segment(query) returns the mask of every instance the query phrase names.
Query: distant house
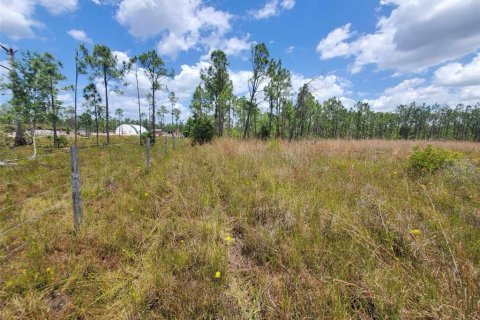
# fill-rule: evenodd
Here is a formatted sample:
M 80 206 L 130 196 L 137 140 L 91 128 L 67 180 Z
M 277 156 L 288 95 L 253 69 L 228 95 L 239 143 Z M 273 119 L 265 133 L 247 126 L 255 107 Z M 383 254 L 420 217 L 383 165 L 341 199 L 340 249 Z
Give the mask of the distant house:
M 122 124 L 116 128 L 115 133 L 117 135 L 124 135 L 128 136 L 135 135 L 139 135 L 143 133 L 148 131 L 143 127 L 139 125 L 127 124 Z
M 155 136 L 158 137 L 162 136 L 164 133 L 162 130 L 156 129 L 153 131 L 155 132 Z

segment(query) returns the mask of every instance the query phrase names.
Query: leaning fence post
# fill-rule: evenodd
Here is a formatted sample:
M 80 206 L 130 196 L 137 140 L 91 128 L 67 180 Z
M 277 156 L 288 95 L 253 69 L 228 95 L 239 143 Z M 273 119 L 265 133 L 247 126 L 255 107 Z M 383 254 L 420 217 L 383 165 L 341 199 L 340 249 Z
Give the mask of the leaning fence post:
M 147 137 L 146 140 L 146 165 L 148 171 L 150 168 L 150 137 Z
M 73 212 L 74 214 L 74 225 L 76 231 L 82 222 L 83 218 L 83 211 L 81 194 L 80 167 L 78 157 L 78 151 L 77 147 L 71 147 L 70 150 L 71 177 L 72 189 Z

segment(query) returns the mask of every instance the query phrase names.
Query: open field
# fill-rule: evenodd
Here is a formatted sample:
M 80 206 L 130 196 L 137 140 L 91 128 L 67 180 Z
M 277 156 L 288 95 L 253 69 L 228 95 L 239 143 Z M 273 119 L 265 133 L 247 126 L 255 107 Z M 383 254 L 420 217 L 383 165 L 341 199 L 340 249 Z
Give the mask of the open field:
M 267 142 L 220 139 L 210 145 L 191 147 L 186 144 L 164 156 L 162 143 L 152 147 L 152 169 L 145 171 L 144 147 L 129 144 L 81 150 L 82 191 L 84 203 L 84 222 L 77 235 L 73 229 L 68 153 L 64 152 L 0 169 L 0 319 L 61 318 L 140 319 L 186 318 L 271 319 L 295 318 L 426 319 L 479 319 L 480 312 L 480 144 L 465 142 L 430 142 L 437 146 L 461 152 L 464 156 L 452 167 L 422 176 L 410 175 L 408 157 L 414 146 L 427 143 L 406 141 L 341 141 Z M 27 151 L 8 151 L 23 154 Z

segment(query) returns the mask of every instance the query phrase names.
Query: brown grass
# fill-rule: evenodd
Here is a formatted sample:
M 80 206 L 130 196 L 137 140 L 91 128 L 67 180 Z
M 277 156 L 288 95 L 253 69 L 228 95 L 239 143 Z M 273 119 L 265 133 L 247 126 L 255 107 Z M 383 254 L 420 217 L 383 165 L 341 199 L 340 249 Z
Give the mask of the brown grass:
M 136 147 L 84 151 L 82 171 L 96 174 L 84 180 L 85 222 L 77 235 L 73 230 L 68 188 L 28 202 L 1 215 L 1 229 L 29 218 L 37 211 L 55 204 L 61 206 L 33 223 L 17 229 L 0 240 L 0 318 L 117 318 L 140 319 L 165 318 L 196 318 L 271 319 L 286 318 L 435 319 L 439 318 L 472 319 L 480 317 L 480 168 L 480 144 L 464 142 L 428 142 L 436 146 L 461 152 L 464 158 L 454 166 L 429 175 L 413 176 L 408 171 L 408 157 L 414 147 L 427 142 L 394 141 L 326 141 L 278 142 L 242 141 L 223 139 L 202 147 L 183 147 L 165 158 L 161 144 L 153 148 L 153 167 L 148 174 L 144 169 L 143 149 Z M 19 202 L 29 195 L 68 180 L 68 170 L 61 175 L 48 176 L 31 184 L 13 182 L 58 166 L 66 160 L 37 161 L 1 171 L 0 176 L 11 182 L 0 191 L 12 193 L 1 198 L 2 204 Z

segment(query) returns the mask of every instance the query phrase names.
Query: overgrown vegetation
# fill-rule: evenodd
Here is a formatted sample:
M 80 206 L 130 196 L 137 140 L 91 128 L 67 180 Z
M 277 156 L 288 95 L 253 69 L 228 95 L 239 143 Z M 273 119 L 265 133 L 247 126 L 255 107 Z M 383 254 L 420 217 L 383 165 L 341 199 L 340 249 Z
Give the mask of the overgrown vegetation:
M 199 115 L 196 117 L 191 119 L 187 124 L 184 134 L 186 134 L 186 137 L 191 137 L 193 144 L 197 144 L 202 145 L 202 144 L 211 142 L 215 134 L 215 130 L 209 117 L 203 115 Z
M 428 144 L 425 148 L 416 148 L 410 157 L 410 161 L 411 169 L 416 173 L 432 173 L 440 169 L 445 168 L 448 166 L 452 166 L 461 156 L 461 154 L 457 152 L 453 152 L 447 149 L 436 148 Z
M 219 140 L 193 149 L 186 144 L 163 158 L 161 140 L 152 149 L 152 167 L 148 175 L 144 168 L 143 148 L 135 146 L 85 149 L 80 152 L 85 221 L 79 233 L 74 234 L 68 187 L 62 188 L 7 210 L 0 215 L 0 234 L 14 225 L 33 217 L 37 211 L 55 205 L 60 206 L 31 224 L 22 226 L 0 238 L 0 318 L 10 319 L 53 318 L 179 318 L 278 319 L 282 318 L 441 319 L 474 319 L 480 317 L 480 210 L 480 146 L 474 143 L 432 142 L 432 150 L 449 150 L 463 153 L 462 159 L 432 174 L 411 177 L 408 173 L 411 164 L 409 158 L 415 146 L 425 147 L 424 143 L 400 141 L 306 141 L 293 143 Z M 25 165 L 0 169 L 0 199 L 2 207 L 21 201 L 28 196 L 69 181 L 69 167 L 49 175 L 49 171 L 69 164 L 65 154 L 28 161 Z M 37 174 L 45 174 L 41 179 L 28 180 Z

